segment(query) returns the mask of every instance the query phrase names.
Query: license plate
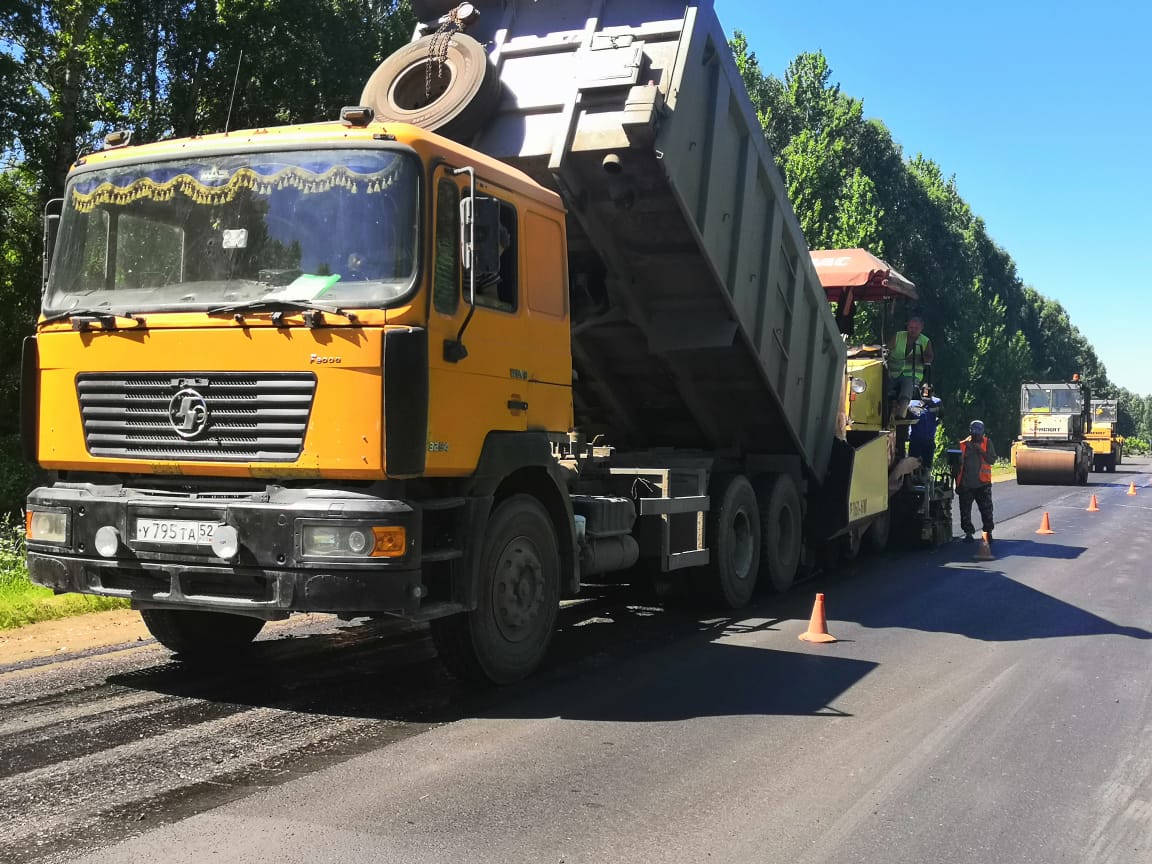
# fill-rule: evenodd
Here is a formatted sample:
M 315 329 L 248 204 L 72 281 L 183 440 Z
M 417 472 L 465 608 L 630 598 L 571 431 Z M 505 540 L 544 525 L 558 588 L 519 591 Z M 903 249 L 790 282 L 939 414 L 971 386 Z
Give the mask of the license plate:
M 156 519 L 141 519 L 136 522 L 136 540 L 151 543 L 197 545 L 211 545 L 213 534 L 218 523 L 188 520 Z

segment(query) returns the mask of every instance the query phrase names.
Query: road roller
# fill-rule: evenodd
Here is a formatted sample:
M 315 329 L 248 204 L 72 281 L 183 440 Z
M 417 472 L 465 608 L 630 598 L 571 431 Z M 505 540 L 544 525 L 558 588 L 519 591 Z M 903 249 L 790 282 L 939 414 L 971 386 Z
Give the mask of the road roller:
M 1091 404 L 1091 430 L 1084 436 L 1093 450 L 1093 470 L 1097 472 L 1114 472 L 1117 465 L 1122 462 L 1123 437 L 1117 434 L 1118 414 L 1118 400 L 1102 400 L 1092 399 Z
M 1018 485 L 1086 485 L 1093 463 L 1094 452 L 1086 437 L 1091 430 L 1090 388 L 1076 376 L 1072 382 L 1048 383 L 1025 382 L 1021 388 L 1021 417 L 1020 436 L 1012 447 Z

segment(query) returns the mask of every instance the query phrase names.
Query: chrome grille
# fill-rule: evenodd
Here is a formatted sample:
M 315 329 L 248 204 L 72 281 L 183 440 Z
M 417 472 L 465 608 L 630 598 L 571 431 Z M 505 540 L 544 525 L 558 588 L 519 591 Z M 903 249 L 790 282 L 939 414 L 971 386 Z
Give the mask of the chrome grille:
M 252 461 L 291 462 L 300 457 L 316 387 L 316 376 L 311 373 L 281 372 L 233 373 L 85 373 L 77 376 L 77 391 L 88 451 L 92 456 L 160 460 Z M 197 429 L 177 431 L 183 415 L 178 395 L 191 391 L 203 399 L 204 417 L 191 425 Z

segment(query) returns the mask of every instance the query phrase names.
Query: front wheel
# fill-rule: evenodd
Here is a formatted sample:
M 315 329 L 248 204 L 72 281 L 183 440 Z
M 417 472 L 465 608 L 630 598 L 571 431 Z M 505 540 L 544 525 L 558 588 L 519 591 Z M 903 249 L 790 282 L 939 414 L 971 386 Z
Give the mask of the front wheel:
M 174 652 L 183 660 L 193 661 L 232 658 L 252 642 L 264 626 L 264 620 L 247 616 L 215 612 L 168 609 L 143 609 L 139 611 L 147 628 L 156 640 Z
M 432 622 L 432 634 L 442 661 L 452 674 L 461 679 L 507 685 L 531 675 L 543 660 L 553 634 L 558 611 L 561 564 L 556 533 L 545 509 L 535 498 L 517 494 L 501 503 L 490 517 L 480 561 L 477 609 Z

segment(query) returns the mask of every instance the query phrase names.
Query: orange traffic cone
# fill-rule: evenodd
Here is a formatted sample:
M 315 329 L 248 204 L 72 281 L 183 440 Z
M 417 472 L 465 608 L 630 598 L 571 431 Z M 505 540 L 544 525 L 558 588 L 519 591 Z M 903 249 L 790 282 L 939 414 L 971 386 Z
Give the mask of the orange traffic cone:
M 1087 508 L 1087 512 L 1100 512 L 1098 505 L 1097 499 L 1095 495 L 1091 495 L 1089 507 Z
M 979 546 L 976 554 L 973 560 L 982 561 L 988 561 L 995 560 L 992 554 L 988 538 L 988 532 L 983 532 Z
M 1134 482 L 1131 482 L 1129 489 L 1127 493 L 1128 496 L 1133 496 L 1137 495 L 1136 487 Z
M 1051 528 L 1049 514 L 1046 510 L 1043 515 L 1041 526 L 1035 533 L 1043 535 L 1050 535 L 1055 533 Z
M 838 641 L 827 632 L 824 604 L 824 593 L 817 593 L 808 629 L 805 633 L 798 635 L 800 640 L 818 643 L 829 643 Z

